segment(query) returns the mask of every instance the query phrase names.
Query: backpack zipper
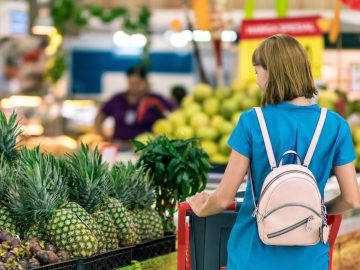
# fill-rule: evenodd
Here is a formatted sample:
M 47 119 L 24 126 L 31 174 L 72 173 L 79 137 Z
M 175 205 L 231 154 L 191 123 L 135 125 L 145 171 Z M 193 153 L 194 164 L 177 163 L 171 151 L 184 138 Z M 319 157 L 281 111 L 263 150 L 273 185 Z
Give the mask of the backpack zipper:
M 277 237 L 287 233 L 296 229 L 306 224 L 306 231 L 310 232 L 312 229 L 311 219 L 312 220 L 313 220 L 313 216 L 309 216 L 309 217 L 295 224 L 278 231 L 273 233 L 267 234 L 267 236 L 269 239 Z
M 266 213 L 265 214 L 263 218 L 264 219 L 265 219 L 271 214 L 275 212 L 280 209 L 287 207 L 297 206 L 305 208 L 312 211 L 315 214 L 320 218 L 321 218 L 321 216 L 317 211 L 312 208 L 302 204 L 292 203 L 288 204 L 285 204 L 275 208 L 270 211 Z
M 267 190 L 273 183 L 274 182 L 278 179 L 284 175 L 294 172 L 306 175 L 310 177 L 311 179 L 315 179 L 309 174 L 307 173 L 302 171 L 294 170 L 292 171 L 288 171 L 280 174 L 269 182 L 262 192 L 261 192 L 258 205 L 259 205 L 261 200 L 263 196 Z M 317 183 L 316 180 L 314 180 L 315 182 L 316 183 Z

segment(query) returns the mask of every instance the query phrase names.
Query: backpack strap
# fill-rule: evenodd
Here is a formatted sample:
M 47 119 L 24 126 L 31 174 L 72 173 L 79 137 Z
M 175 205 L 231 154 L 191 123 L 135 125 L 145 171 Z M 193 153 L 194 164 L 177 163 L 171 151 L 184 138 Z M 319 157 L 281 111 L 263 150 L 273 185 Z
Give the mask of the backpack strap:
M 304 160 L 304 164 L 302 164 L 306 167 L 308 167 L 310 163 L 314 152 L 321 133 L 324 123 L 326 118 L 327 110 L 326 108 L 322 108 L 321 111 L 318 123 L 316 128 L 311 142 Z
M 259 122 L 263 138 L 264 141 L 267 154 L 271 169 L 272 170 L 277 167 L 276 162 L 273 151 L 269 135 L 264 117 L 264 116 L 260 107 L 254 107 Z

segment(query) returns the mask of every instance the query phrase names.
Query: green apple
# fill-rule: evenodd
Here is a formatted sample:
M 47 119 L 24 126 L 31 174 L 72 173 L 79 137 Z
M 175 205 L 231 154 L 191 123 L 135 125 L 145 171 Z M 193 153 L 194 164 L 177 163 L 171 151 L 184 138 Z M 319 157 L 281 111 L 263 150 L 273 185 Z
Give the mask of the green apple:
M 217 153 L 210 156 L 210 162 L 214 164 L 226 164 L 228 162 L 228 158 L 227 156 L 220 153 Z
M 184 111 L 179 110 L 171 113 L 167 116 L 167 119 L 175 126 L 185 125 L 187 121 L 187 119 L 186 115 Z
M 185 125 L 180 125 L 182 126 L 178 126 L 175 131 L 175 137 L 179 139 L 185 139 L 183 140 L 189 139 L 195 136 L 194 131 L 192 127 Z
M 204 126 L 200 127 L 199 126 L 196 130 L 196 136 L 200 138 L 200 139 L 207 140 L 214 140 L 218 137 L 219 133 L 218 132 L 215 128 Z
M 201 102 L 210 97 L 211 96 L 212 96 L 213 91 L 210 85 L 204 84 L 205 83 L 201 83 L 199 84 L 198 84 L 194 87 L 193 92 L 194 97 L 195 101 L 200 102 Z
M 202 112 L 196 112 L 190 119 L 190 123 L 193 128 L 196 129 L 200 127 L 208 126 L 210 119 L 208 115 Z
M 238 79 L 236 79 L 232 81 L 231 85 L 231 89 L 235 92 L 245 92 L 246 90 L 246 84 L 242 82 Z
M 235 126 L 237 124 L 242 113 L 242 112 L 239 111 L 239 112 L 234 113 L 232 117 L 232 122 Z
M 227 135 L 223 136 L 220 140 L 219 145 L 220 154 L 221 153 L 225 155 L 229 155 L 230 154 L 232 149 L 231 148 L 228 144 L 229 143 L 227 143 L 230 137 L 229 135 Z
M 189 107 L 184 108 L 184 110 L 186 117 L 190 119 L 196 114 L 200 112 L 201 112 L 201 107 L 200 105 L 196 103 L 193 103 L 188 106 Z
M 188 95 L 184 97 L 181 103 L 181 107 L 183 108 L 187 108 L 190 105 L 196 103 L 192 95 Z
M 169 120 L 165 119 L 160 119 L 156 121 L 152 127 L 152 131 L 156 136 L 160 135 L 164 135 L 171 136 L 171 135 L 173 132 L 173 126 L 171 122 Z
M 233 131 L 235 125 L 232 122 L 228 121 L 224 121 L 218 125 L 217 129 L 219 133 L 221 136 L 228 135 Z
M 150 141 L 152 141 L 154 139 L 154 135 L 153 134 L 149 132 L 146 132 L 138 135 L 134 138 L 136 141 L 140 141 L 141 143 L 146 144 Z
M 210 156 L 215 155 L 217 153 L 218 149 L 217 144 L 214 142 L 210 140 L 205 140 L 201 142 L 201 146 L 206 153 Z
M 219 100 L 213 97 L 204 101 L 203 107 L 203 111 L 210 116 L 217 114 L 219 112 L 220 104 Z
M 220 87 L 216 89 L 214 93 L 215 97 L 220 100 L 223 100 L 230 97 L 232 93 L 230 89 L 226 87 Z
M 221 105 L 221 110 L 220 108 L 221 113 L 225 118 L 230 119 L 231 119 L 232 116 L 239 108 L 238 104 L 239 105 L 237 101 L 231 98 L 224 100 L 222 104 Z
M 220 115 L 215 115 L 211 118 L 211 123 L 209 124 L 213 127 L 218 128 L 220 124 L 221 125 L 224 122 L 226 121 L 224 117 Z

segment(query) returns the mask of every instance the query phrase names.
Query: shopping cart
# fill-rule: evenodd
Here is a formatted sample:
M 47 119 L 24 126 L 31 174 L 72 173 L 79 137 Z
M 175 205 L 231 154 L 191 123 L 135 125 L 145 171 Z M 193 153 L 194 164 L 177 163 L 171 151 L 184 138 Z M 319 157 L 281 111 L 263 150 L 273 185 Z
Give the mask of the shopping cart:
M 241 206 L 240 203 L 233 202 L 227 210 L 217 215 L 201 218 L 197 217 L 192 211 L 188 203 L 184 202 L 179 204 L 178 227 L 178 270 L 217 270 L 215 269 L 225 270 L 227 257 L 226 248 L 231 229 L 235 222 L 238 210 Z M 330 266 L 329 270 L 331 270 L 333 248 L 342 219 L 342 215 L 337 215 L 333 216 L 328 216 L 327 222 L 331 227 L 329 239 L 330 249 L 329 253 L 330 259 Z M 188 215 L 189 219 L 185 219 Z

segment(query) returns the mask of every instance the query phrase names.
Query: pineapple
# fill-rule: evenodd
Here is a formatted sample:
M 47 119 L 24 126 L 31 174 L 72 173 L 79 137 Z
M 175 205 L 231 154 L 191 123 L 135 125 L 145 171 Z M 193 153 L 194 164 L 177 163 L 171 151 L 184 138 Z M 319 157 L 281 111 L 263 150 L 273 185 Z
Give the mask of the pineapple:
M 103 211 L 104 211 L 111 216 L 113 220 L 117 230 L 119 242 L 121 246 L 130 246 L 135 244 L 138 238 L 131 215 L 121 202 L 115 198 L 110 197 L 105 200 L 103 207 Z
M 142 242 L 151 239 L 157 238 L 163 236 L 163 229 L 161 220 L 156 211 L 151 208 L 155 200 L 155 194 L 154 189 L 151 185 L 144 167 L 140 166 L 138 169 L 130 161 L 127 166 L 121 162 L 112 168 L 111 175 L 111 186 L 114 194 L 119 200 L 123 202 L 130 211 L 138 236 L 138 242 Z
M 16 179 L 9 187 L 8 197 L 10 205 L 23 229 L 27 230 L 28 237 L 33 236 L 33 231 L 38 236 L 50 240 L 53 244 L 62 249 L 71 253 L 75 256 L 89 256 L 97 252 L 98 248 L 98 242 L 96 237 L 93 233 L 72 211 L 60 208 L 67 201 L 67 187 L 65 182 L 61 173 L 62 169 L 61 164 L 53 155 L 40 153 L 39 146 L 34 149 L 30 150 L 23 148 L 21 157 L 19 162 Z
M 17 147 L 17 138 L 21 133 L 20 129 L 16 121 L 16 114 L 13 113 L 8 120 L 3 112 L 0 112 L 0 230 L 5 230 L 9 232 L 14 235 L 18 235 L 19 232 L 12 214 L 8 206 L 9 206 L 7 199 L 7 183 L 12 183 L 14 176 L 14 167 L 19 155 Z
M 9 165 L 3 156 L 0 156 L 0 230 L 5 230 L 9 232 L 13 235 L 18 235 L 18 231 L 13 215 L 10 210 L 7 206 L 8 204 L 6 200 L 7 192 L 7 185 L 6 183 L 13 180 L 13 170 Z
M 114 243 L 114 239 L 117 239 L 117 235 L 114 231 L 115 225 L 109 216 L 105 213 L 100 211 L 100 207 L 104 202 L 108 193 L 108 185 L 109 177 L 107 165 L 102 161 L 102 157 L 97 148 L 92 153 L 89 146 L 82 144 L 80 152 L 68 156 L 69 172 L 69 199 L 76 203 L 69 203 L 65 208 L 72 210 L 82 221 L 88 225 L 90 229 L 94 232 L 99 241 L 99 250 L 101 251 L 117 249 L 119 243 Z M 104 221 L 100 219 L 104 217 Z
M 4 157 L 4 158 L 8 163 L 11 166 L 15 165 L 16 162 L 19 157 L 19 154 L 17 146 L 18 142 L 17 143 L 18 137 L 22 132 L 16 120 L 16 114 L 13 112 L 7 121 L 5 114 L 0 111 L 0 155 Z

